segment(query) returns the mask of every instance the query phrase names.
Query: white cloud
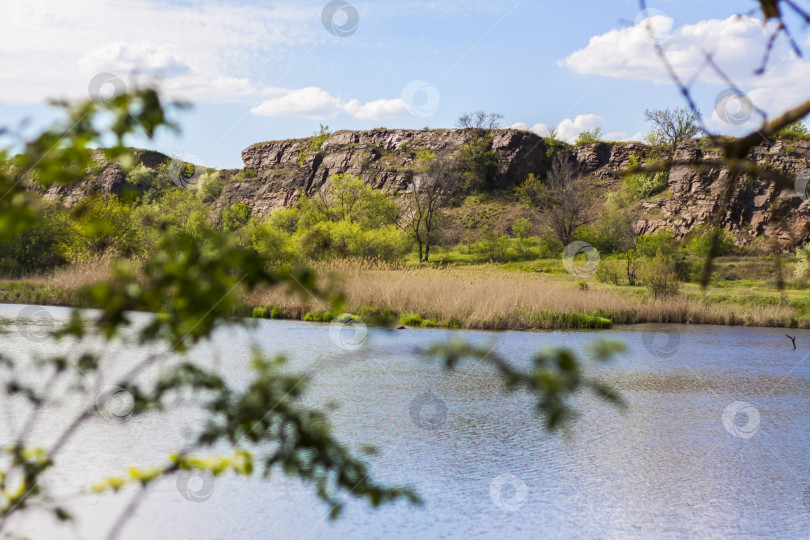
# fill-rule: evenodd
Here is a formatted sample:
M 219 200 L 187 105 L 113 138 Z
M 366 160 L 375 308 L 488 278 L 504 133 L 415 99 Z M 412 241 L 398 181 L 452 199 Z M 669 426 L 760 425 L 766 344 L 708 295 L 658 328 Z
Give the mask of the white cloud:
M 382 99 L 362 104 L 356 99 L 344 101 L 331 95 L 325 90 L 315 87 L 307 87 L 302 89 L 290 90 L 284 95 L 266 100 L 259 105 L 251 109 L 252 114 L 263 116 L 290 117 L 301 117 L 313 119 L 325 119 L 343 113 L 362 119 L 375 120 L 399 115 L 407 111 L 407 106 L 402 99 Z
M 600 127 L 602 119 L 600 116 L 593 114 L 587 114 L 585 115 L 578 115 L 574 120 L 568 119 L 564 119 L 557 127 L 558 132 L 557 136 L 561 139 L 571 143 L 575 142 L 578 135 L 583 131 Z
M 264 95 L 263 85 L 280 86 L 279 79 L 297 67 L 308 50 L 325 43 L 335 46 L 338 40 L 323 29 L 320 15 L 326 0 L 317 3 L 283 0 L 268 2 L 239 2 L 208 0 L 188 0 L 181 2 L 154 0 L 3 0 L 0 4 L 0 57 L 4 66 L 0 73 L 0 102 L 13 103 L 41 102 L 51 97 L 86 98 L 90 79 L 99 72 L 112 72 L 125 79 L 134 68 L 142 79 L 159 78 L 168 97 L 218 103 L 238 101 L 256 104 Z M 496 13 L 513 4 L 512 0 L 453 0 L 442 2 L 428 0 L 396 3 L 366 3 L 361 6 L 361 29 L 367 20 L 399 19 L 403 16 L 444 17 L 473 12 Z M 361 118 L 382 117 L 400 109 L 400 104 L 383 100 L 359 105 L 354 114 Z
M 80 69 L 86 72 L 93 71 L 111 71 L 123 73 L 140 72 L 156 76 L 171 76 L 184 75 L 190 71 L 189 66 L 177 56 L 173 46 L 167 45 L 155 45 L 149 42 L 132 43 L 117 41 L 105 45 L 86 54 L 77 62 Z
M 750 76 L 761 56 L 768 34 L 768 29 L 757 19 L 733 16 L 723 20 L 712 19 L 674 29 L 668 36 L 663 46 L 674 69 L 679 74 L 690 75 L 703 65 L 706 51 L 711 53 L 719 64 L 727 68 L 730 76 Z M 559 64 L 581 74 L 598 74 L 612 77 L 668 83 L 670 79 L 651 42 L 645 19 L 632 27 L 612 30 L 604 34 L 592 37 L 586 47 L 573 53 Z M 672 19 L 664 15 L 656 15 L 648 20 L 657 27 L 672 24 Z M 701 76 L 710 82 L 720 82 L 720 77 L 708 70 L 703 70 Z
M 98 73 L 106 70 L 127 78 L 133 71 L 142 79 L 161 79 L 169 97 L 181 97 L 201 101 L 224 102 L 243 100 L 259 91 L 262 85 L 251 77 L 257 62 L 282 62 L 292 46 L 324 40 L 329 34 L 311 31 L 321 21 L 312 14 L 317 9 L 291 4 L 270 7 L 201 1 L 190 5 L 138 0 L 11 0 L 7 16 L 5 2 L 0 9 L 0 54 L 3 59 L 3 68 L 0 72 L 0 102 L 41 102 L 50 97 L 86 98 L 89 80 Z M 29 13 L 28 3 L 37 4 L 37 9 Z M 14 16 L 22 10 L 24 16 Z
M 698 81 L 711 85 L 713 90 L 718 93 L 728 86 L 721 76 L 704 66 L 707 51 L 737 86 L 747 93 L 755 106 L 762 109 L 772 116 L 803 100 L 810 85 L 810 63 L 796 56 L 785 44 L 783 39 L 778 40 L 764 76 L 755 75 L 773 27 L 757 19 L 745 16 L 735 16 L 725 19 L 712 19 L 671 29 L 663 43 L 670 64 L 683 81 L 696 77 Z M 614 30 L 591 38 L 587 46 L 558 63 L 579 74 L 593 74 L 633 80 L 646 80 L 658 83 L 670 83 L 671 79 L 654 49 L 644 21 L 632 27 Z M 706 115 L 710 128 L 728 129 L 735 127 L 723 122 L 715 112 Z M 649 19 L 658 28 L 671 27 L 672 21 L 669 17 L 658 15 Z M 762 119 L 754 115 L 742 127 L 750 128 L 758 124 Z M 713 101 L 699 104 L 704 110 L 712 110 L 716 105 Z
M 557 137 L 570 143 L 575 142 L 579 134 L 583 131 L 593 129 L 600 126 L 602 122 L 602 118 L 594 114 L 587 114 L 583 115 L 579 115 L 572 120 L 567 118 L 561 121 L 557 126 Z M 550 126 L 543 123 L 537 123 L 527 129 L 543 137 L 550 135 Z M 506 127 L 510 128 L 526 130 L 528 126 L 525 122 L 517 122 Z

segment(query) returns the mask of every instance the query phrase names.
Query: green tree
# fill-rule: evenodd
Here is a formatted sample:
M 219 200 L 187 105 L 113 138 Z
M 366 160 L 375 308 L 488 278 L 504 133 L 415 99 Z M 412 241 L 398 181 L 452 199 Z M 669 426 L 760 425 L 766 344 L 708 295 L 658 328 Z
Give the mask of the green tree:
M 240 203 L 234 206 L 226 205 L 222 212 L 222 229 L 228 232 L 237 231 L 246 225 L 250 219 L 252 211 L 249 205 L 245 203 Z
M 492 148 L 493 139 L 491 132 L 480 132 L 472 129 L 465 141 L 458 149 L 455 154 L 456 165 L 460 173 L 462 181 L 460 186 L 466 193 L 478 193 L 489 189 L 495 179 L 500 162 L 498 152 Z
M 642 270 L 642 275 L 644 283 L 651 295 L 655 298 L 660 298 L 674 295 L 678 293 L 680 286 L 675 269 L 675 264 L 672 258 L 665 255 L 660 252 L 654 257 L 644 262 Z
M 561 154 L 555 158 L 545 184 L 532 174 L 517 190 L 524 201 L 538 209 L 545 227 L 551 233 L 565 246 L 572 241 L 578 228 L 588 223 L 591 219 L 592 194 L 590 181 L 578 173 L 574 164 L 569 155 Z
M 196 186 L 196 193 L 201 202 L 211 202 L 219 198 L 224 188 L 224 184 L 218 171 L 207 171 L 200 176 Z
M 448 196 L 454 192 L 459 182 L 457 170 L 452 163 L 428 151 L 424 151 L 418 155 L 419 171 L 418 176 L 412 178 L 405 196 L 405 207 L 400 225 L 407 231 L 417 245 L 420 263 L 429 261 L 431 249 L 439 239 L 439 234 L 443 224 L 441 209 Z
M 686 108 L 678 107 L 677 108 L 655 109 L 645 109 L 644 114 L 645 121 L 651 124 L 651 129 L 645 140 L 654 147 L 662 150 L 665 154 L 672 156 L 680 143 L 697 135 L 702 131 L 699 126 L 700 114 Z
M 498 152 L 492 148 L 493 138 L 492 130 L 499 128 L 499 123 L 503 115 L 496 113 L 486 113 L 482 110 L 462 115 L 457 121 L 456 126 L 465 131 L 466 138 L 464 142 L 455 152 L 456 165 L 461 176 L 460 186 L 465 192 L 476 193 L 489 189 L 496 176 L 500 161 Z

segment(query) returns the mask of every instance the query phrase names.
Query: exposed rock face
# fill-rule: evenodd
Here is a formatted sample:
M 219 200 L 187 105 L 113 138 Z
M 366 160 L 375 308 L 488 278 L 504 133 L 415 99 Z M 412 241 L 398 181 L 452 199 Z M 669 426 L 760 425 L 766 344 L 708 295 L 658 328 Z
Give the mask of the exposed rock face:
M 245 168 L 257 172 L 257 177 L 245 181 L 229 183 L 223 195 L 224 203 L 248 202 L 256 213 L 263 215 L 278 207 L 288 205 L 298 199 L 299 189 L 310 195 L 322 189 L 331 175 L 339 173 L 349 173 L 358 176 L 371 186 L 392 194 L 403 193 L 419 174 L 416 151 L 427 149 L 441 156 L 449 156 L 465 142 L 467 134 L 460 130 L 391 130 L 380 129 L 368 131 L 339 131 L 331 135 L 318 152 L 307 152 L 311 139 L 305 139 L 269 142 L 254 145 L 241 152 Z M 531 173 L 540 172 L 545 162 L 546 146 L 542 138 L 530 132 L 511 130 L 496 130 L 493 134 L 493 147 L 499 154 L 500 165 L 495 181 L 495 188 L 509 187 L 520 183 Z
M 244 150 L 241 154 L 245 169 L 256 174 L 249 179 L 233 170 L 220 171 L 226 184 L 222 196 L 213 204 L 212 215 L 217 215 L 225 205 L 248 204 L 254 215 L 264 215 L 295 202 L 301 192 L 312 195 L 323 189 L 332 175 L 342 173 L 357 175 L 369 185 L 394 195 L 403 193 L 420 174 L 416 151 L 427 149 L 441 157 L 450 157 L 465 141 L 468 134 L 460 130 L 395 130 L 378 129 L 367 131 L 339 131 L 331 135 L 318 150 L 309 150 L 311 138 L 258 143 Z M 678 147 L 670 175 L 668 192 L 657 198 L 641 202 L 637 207 L 636 229 L 643 234 L 669 229 L 679 238 L 711 218 L 729 172 L 718 163 L 719 153 L 705 147 L 705 141 L 691 140 Z M 791 188 L 779 192 L 771 182 L 740 177 L 733 191 L 729 209 L 722 221 L 724 227 L 734 234 L 738 244 L 747 245 L 759 237 L 775 238 L 785 245 L 810 240 L 810 203 L 804 203 Z M 507 129 L 493 131 L 493 148 L 498 152 L 500 164 L 494 183 L 496 190 L 519 185 L 531 173 L 542 173 L 550 166 L 545 140 L 530 132 Z M 573 155 L 580 172 L 605 180 L 617 179 L 617 171 L 627 166 L 632 154 L 642 155 L 647 148 L 641 143 L 599 143 L 574 146 Z M 750 160 L 792 176 L 810 167 L 810 141 L 777 140 L 761 144 L 751 152 Z M 127 184 L 119 164 L 110 163 L 94 178 L 69 188 L 51 187 L 46 194 L 47 199 L 60 199 L 70 205 L 92 192 L 121 194 Z M 139 151 L 139 157 L 146 166 L 155 167 L 170 158 L 157 152 Z
M 57 185 L 49 187 L 45 192 L 44 196 L 45 200 L 60 200 L 67 206 L 71 206 L 83 198 L 94 193 L 113 194 L 118 196 L 122 195 L 127 186 L 125 173 L 118 162 L 107 162 L 101 152 L 94 152 L 94 158 L 104 165 L 98 174 L 75 185 L 67 186 L 61 186 Z M 171 158 L 159 152 L 145 150 L 136 150 L 136 155 L 143 165 L 154 169 Z
M 667 228 L 681 238 L 696 226 L 708 221 L 714 213 L 730 171 L 710 162 L 719 160 L 719 153 L 703 149 L 699 141 L 692 140 L 680 145 L 674 157 L 675 164 L 670 172 L 669 185 L 672 192 L 671 198 L 641 203 L 640 207 L 646 216 L 637 222 L 637 229 L 643 233 L 651 233 Z M 750 245 L 757 236 L 777 240 L 784 246 L 807 242 L 810 238 L 810 204 L 803 201 L 791 186 L 779 190 L 773 183 L 741 176 L 735 183 L 728 209 L 722 219 L 723 228 L 734 234 L 737 245 Z M 748 157 L 758 165 L 767 166 L 776 171 L 793 177 L 810 167 L 810 141 L 775 140 L 756 147 Z

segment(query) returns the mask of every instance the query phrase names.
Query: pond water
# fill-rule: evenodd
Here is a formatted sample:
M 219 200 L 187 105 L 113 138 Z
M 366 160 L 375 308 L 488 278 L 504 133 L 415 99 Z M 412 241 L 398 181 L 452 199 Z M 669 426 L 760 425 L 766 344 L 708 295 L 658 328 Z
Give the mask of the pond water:
M 309 487 L 277 474 L 269 480 L 217 477 L 214 482 L 195 477 L 188 486 L 164 479 L 151 489 L 123 531 L 122 538 L 206 539 L 409 538 L 465 539 L 516 538 L 810 538 L 810 331 L 796 330 L 798 350 L 794 351 L 783 330 L 689 325 L 638 325 L 606 331 L 492 332 L 369 329 L 364 343 L 356 351 L 339 347 L 329 325 L 261 320 L 254 329 L 222 329 L 211 342 L 190 352 L 195 361 L 214 364 L 235 381 L 246 379 L 251 346 L 257 345 L 269 353 L 286 352 L 292 371 L 316 371 L 305 401 L 316 406 L 335 405 L 331 416 L 337 436 L 350 444 L 368 443 L 378 447 L 379 455 L 371 459 L 373 475 L 380 481 L 414 486 L 426 503 L 418 508 L 400 502 L 374 510 L 359 501 L 350 501 L 339 521 L 328 520 L 328 507 L 316 499 Z M 68 497 L 77 515 L 77 524 L 58 528 L 47 519 L 15 520 L 12 528 L 35 538 L 103 538 L 129 494 L 90 496 L 78 490 L 106 476 L 121 474 L 128 466 L 155 463 L 184 440 L 199 417 L 192 410 L 179 410 L 167 416 L 132 417 L 125 422 L 100 415 L 78 434 L 63 454 L 58 473 L 47 479 L 52 488 Z M 623 414 L 592 398 L 576 399 L 580 416 L 565 437 L 545 432 L 526 395 L 504 393 L 490 369 L 471 363 L 450 374 L 420 356 L 419 349 L 460 336 L 476 344 L 488 345 L 517 365 L 528 366 L 535 350 L 562 345 L 584 352 L 588 343 L 600 338 L 625 341 L 629 350 L 607 365 L 589 365 L 589 371 L 619 390 L 630 407 Z M 1 354 L 22 357 L 58 351 L 71 355 L 80 348 L 39 338 L 41 316 L 17 318 L 22 306 L 1 305 L 0 317 L 14 319 L 0 345 Z M 88 344 L 105 353 L 114 373 L 147 354 L 127 343 Z M 30 438 L 46 446 L 67 423 L 75 403 L 67 400 L 58 412 L 37 426 Z M 0 443 L 7 444 L 23 421 L 10 402 L 2 402 Z M 69 310 L 42 308 L 58 322 Z

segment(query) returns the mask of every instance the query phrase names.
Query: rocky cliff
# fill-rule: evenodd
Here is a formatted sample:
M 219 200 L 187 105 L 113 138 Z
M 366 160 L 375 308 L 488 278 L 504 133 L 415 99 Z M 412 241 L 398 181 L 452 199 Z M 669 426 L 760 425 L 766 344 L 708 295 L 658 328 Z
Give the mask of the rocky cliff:
M 675 164 L 671 170 L 669 180 L 669 196 L 653 201 L 640 203 L 640 218 L 637 223 L 640 233 L 651 233 L 665 228 L 673 231 L 677 237 L 681 237 L 713 215 L 729 173 L 728 169 L 711 163 L 719 161 L 718 150 L 706 149 L 702 140 L 690 140 L 679 146 L 674 157 Z M 749 177 L 742 177 L 736 181 L 728 209 L 723 218 L 724 228 L 733 234 L 737 245 L 752 245 L 757 238 L 778 240 L 784 247 L 810 240 L 810 204 L 802 200 L 794 189 L 789 187 L 779 190 L 773 183 Z M 779 139 L 765 142 L 753 150 L 749 158 L 758 165 L 767 167 L 794 178 L 810 166 L 810 141 Z
M 464 143 L 466 134 L 459 130 L 394 130 L 378 129 L 369 131 L 337 131 L 324 142 L 319 151 L 307 151 L 312 139 L 277 141 L 256 144 L 242 151 L 242 159 L 246 169 L 257 173 L 252 179 L 228 182 L 221 203 L 248 202 L 256 213 L 265 214 L 280 206 L 287 206 L 297 199 L 300 189 L 309 195 L 322 189 L 331 175 L 346 172 L 358 176 L 368 184 L 387 193 L 395 194 L 403 192 L 419 174 L 416 151 L 427 149 L 442 157 L 448 157 Z M 495 181 L 495 188 L 506 188 L 519 184 L 531 173 L 540 171 L 545 163 L 546 145 L 541 137 L 529 132 L 514 130 L 496 130 L 493 135 L 493 148 L 499 155 L 500 166 Z
M 313 146 L 313 138 L 265 142 L 252 145 L 241 153 L 245 171 L 229 170 L 220 171 L 226 182 L 222 195 L 213 205 L 214 214 L 226 205 L 248 203 L 255 215 L 266 215 L 297 200 L 301 192 L 312 195 L 323 189 L 333 174 L 352 173 L 372 186 L 394 195 L 404 192 L 419 175 L 417 152 L 426 148 L 442 157 L 449 157 L 464 143 L 466 134 L 459 130 L 398 130 L 376 129 L 368 131 L 338 131 L 327 138 L 319 148 Z M 712 215 L 728 172 L 724 167 L 704 162 L 718 159 L 719 155 L 701 139 L 684 142 L 677 150 L 667 192 L 637 205 L 637 229 L 644 234 L 669 229 L 680 238 Z M 751 244 L 758 237 L 772 238 L 787 243 L 810 240 L 810 204 L 804 204 L 792 189 L 777 193 L 773 185 L 764 181 L 745 178 L 738 181 L 723 223 L 741 245 Z M 505 189 L 519 184 L 531 173 L 540 173 L 548 167 L 547 145 L 544 139 L 530 132 L 506 129 L 493 131 L 493 149 L 498 153 L 500 165 L 495 180 L 495 189 Z M 638 143 L 600 143 L 575 146 L 573 152 L 578 168 L 583 174 L 618 183 L 617 171 L 628 165 L 630 155 L 644 152 L 645 146 Z M 751 160 L 793 176 L 810 167 L 810 141 L 778 140 L 763 143 L 752 152 Z M 116 163 L 106 165 L 95 178 L 72 188 L 53 187 L 45 194 L 48 199 L 60 199 L 71 204 L 89 192 L 121 193 L 126 184 L 124 174 Z M 148 166 L 155 166 L 169 158 L 156 152 L 142 152 L 141 161 Z

